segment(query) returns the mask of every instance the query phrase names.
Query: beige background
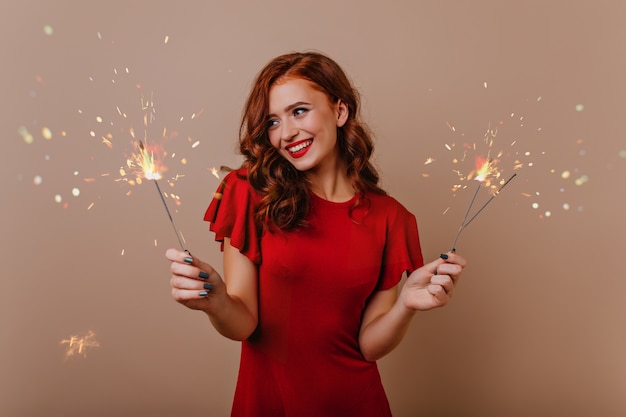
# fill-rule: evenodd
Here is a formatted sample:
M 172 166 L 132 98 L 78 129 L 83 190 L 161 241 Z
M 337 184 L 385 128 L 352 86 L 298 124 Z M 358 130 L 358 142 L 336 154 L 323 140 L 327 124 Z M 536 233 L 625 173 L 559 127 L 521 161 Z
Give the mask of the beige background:
M 170 299 L 165 248 L 178 245 L 154 186 L 115 181 L 130 149 L 129 126 L 141 131 L 140 95 L 153 95 L 157 118 L 151 126 L 150 141 L 163 143 L 170 153 L 168 176 L 185 175 L 170 188 L 165 179 L 160 186 L 180 197 L 181 206 L 167 199 L 189 250 L 221 267 L 221 256 L 201 217 L 218 182 L 208 168 L 240 163 L 234 150 L 241 108 L 254 74 L 272 57 L 291 50 L 324 50 L 344 67 L 363 94 L 365 116 L 376 134 L 376 159 L 386 189 L 418 216 L 425 257 L 430 260 L 449 247 L 475 186 L 452 193 L 451 186 L 459 184 L 452 159 L 462 154 L 463 144 L 478 145 L 467 152 L 469 160 L 486 149 L 481 139 L 488 126 L 500 128 L 492 149 L 505 151 L 500 167 L 507 178 L 517 157 L 524 165 L 517 177 L 463 233 L 457 249 L 471 262 L 449 307 L 417 315 L 403 344 L 379 364 L 395 416 L 621 416 L 626 414 L 625 266 L 623 258 L 626 160 L 623 122 L 626 92 L 626 1 L 340 1 L 290 2 L 274 1 L 2 1 L 0 7 L 2 182 L 0 313 L 0 416 L 227 416 L 236 379 L 239 345 L 217 335 L 202 314 L 186 310 Z M 93 330 L 100 345 L 66 360 L 64 339 Z M 111 150 L 99 138 L 111 132 Z M 480 190 L 480 204 L 488 197 L 487 190 Z M 170 140 L 159 139 L 165 127 Z

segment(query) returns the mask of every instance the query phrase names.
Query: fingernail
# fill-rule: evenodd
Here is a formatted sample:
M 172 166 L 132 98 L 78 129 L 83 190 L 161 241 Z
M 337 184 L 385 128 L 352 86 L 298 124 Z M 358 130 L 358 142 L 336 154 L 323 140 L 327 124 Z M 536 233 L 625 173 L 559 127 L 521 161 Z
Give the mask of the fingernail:
M 193 258 L 189 257 L 185 257 L 184 260 L 184 262 L 189 264 L 193 263 Z
M 198 294 L 200 297 L 204 297 L 208 296 L 208 292 L 206 291 L 202 291 L 198 292 Z
M 203 288 L 209 291 L 213 289 L 213 285 L 206 283 L 203 286 Z
M 442 253 L 441 255 L 440 253 L 440 258 L 446 260 L 444 259 L 448 259 L 450 257 L 446 254 Z
M 202 270 L 199 274 L 199 278 L 204 279 L 205 279 L 209 278 L 209 274 L 203 271 Z

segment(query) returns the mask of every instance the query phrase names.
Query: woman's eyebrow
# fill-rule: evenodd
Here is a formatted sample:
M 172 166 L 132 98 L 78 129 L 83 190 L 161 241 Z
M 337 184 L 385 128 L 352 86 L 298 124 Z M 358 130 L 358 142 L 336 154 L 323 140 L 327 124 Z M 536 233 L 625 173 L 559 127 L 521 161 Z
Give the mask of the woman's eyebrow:
M 302 101 L 298 101 L 285 107 L 283 110 L 283 112 L 289 112 L 295 108 L 296 108 L 302 105 L 310 105 L 310 103 Z M 271 113 L 267 116 L 275 116 L 275 114 L 273 113 Z

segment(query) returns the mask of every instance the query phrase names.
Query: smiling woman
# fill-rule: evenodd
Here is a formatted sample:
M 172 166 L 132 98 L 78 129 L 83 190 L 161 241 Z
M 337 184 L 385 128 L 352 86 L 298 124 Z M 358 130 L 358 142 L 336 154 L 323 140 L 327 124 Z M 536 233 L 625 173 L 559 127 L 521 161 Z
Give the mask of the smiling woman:
M 226 337 L 242 341 L 241 363 L 231 416 L 251 417 L 308 416 L 391 416 L 391 412 L 376 362 L 400 344 L 416 311 L 444 306 L 451 297 L 466 261 L 455 253 L 444 254 L 424 266 L 415 216 L 378 186 L 378 174 L 370 161 L 373 149 L 372 140 L 359 116 L 359 96 L 340 67 L 331 59 L 320 53 L 293 53 L 274 58 L 258 75 L 247 102 L 241 126 L 240 149 L 245 158 L 242 166 L 226 175 L 204 216 L 224 250 L 224 279 L 211 265 L 172 248 L 165 253 L 171 264 L 173 298 L 188 307 L 206 312 L 215 328 Z M 399 283 L 405 272 L 409 276 L 401 289 Z
M 337 173 L 345 171 L 345 164 L 341 158 L 337 144 L 337 129 L 343 126 L 347 120 L 348 112 L 347 105 L 338 99 L 335 103 L 331 102 L 326 94 L 314 88 L 314 84 L 307 80 L 299 78 L 287 78 L 277 81 L 270 91 L 270 125 L 268 131 L 270 142 L 298 171 L 316 170 L 319 177 L 319 172 Z M 346 195 L 326 195 L 325 198 L 334 201 L 338 198 L 344 200 L 351 198 L 354 194 L 350 193 Z M 317 193 L 325 190 L 317 189 Z M 309 172 L 310 178 L 314 174 Z
M 347 345 L 371 352 L 352 335 L 309 341 L 350 314 L 342 289 L 354 283 L 354 299 L 379 253 L 369 240 L 389 218 L 375 218 L 373 185 L 381 186 L 418 218 L 422 254 L 428 259 L 448 250 L 478 182 L 467 178 L 478 156 L 501 157 L 499 181 L 518 175 L 462 233 L 457 249 L 471 261 L 448 307 L 415 315 L 401 345 L 377 363 L 394 417 L 435 416 L 626 416 L 626 331 L 626 264 L 623 253 L 626 230 L 626 148 L 624 129 L 626 1 L 339 1 L 291 2 L 277 1 L 1 1 L 0 129 L 2 134 L 2 212 L 0 228 L 4 270 L 0 285 L 0 416 L 45 417 L 176 416 L 199 417 L 228 415 L 232 406 L 242 345 L 246 353 L 276 333 L 303 339 L 302 368 L 310 367 L 315 348 L 334 359 Z M 216 331 L 202 312 L 192 312 L 171 299 L 165 248 L 179 247 L 152 184 L 126 164 L 139 139 L 167 150 L 161 187 L 186 248 L 212 265 L 227 279 L 228 293 L 238 294 L 239 271 L 222 265 L 222 253 L 201 218 L 223 176 L 218 176 L 220 164 L 238 168 L 244 158 L 247 165 L 241 195 L 267 202 L 259 220 L 275 232 L 263 231 L 258 260 L 257 338 L 235 343 Z M 369 160 L 367 135 L 357 133 L 351 94 L 325 63 L 306 73 L 308 57 L 287 56 L 272 83 L 290 71 L 292 80 L 306 79 L 334 104 L 337 98 L 348 105 L 350 118 L 336 133 L 349 178 L 357 176 L 367 190 L 342 203 L 322 199 L 307 185 L 308 171 L 301 172 L 269 142 L 270 85 L 261 86 L 246 113 L 244 157 L 233 152 L 244 104 L 258 70 L 281 52 L 318 49 L 337 59 L 361 94 L 360 113 L 375 134 L 373 160 L 381 181 L 360 164 Z M 263 391 L 279 361 L 291 366 L 296 346 L 275 344 L 251 390 Z M 247 222 L 235 223 L 223 245 L 230 260 L 232 243 L 248 248 L 256 241 Z M 207 282 L 189 281 L 190 298 L 200 291 L 216 297 L 219 281 L 212 273 Z M 228 217 L 237 175 L 224 182 L 220 216 Z M 147 136 L 143 118 L 149 100 L 158 106 Z M 294 376 L 292 384 L 320 381 L 314 369 Z M 467 218 L 491 197 L 484 183 Z M 299 242 L 317 229 L 326 234 L 312 247 Z M 291 220 L 305 219 L 301 231 L 281 232 Z M 306 320 L 299 315 L 318 306 L 329 311 Z M 286 239 L 279 252 L 270 246 L 267 235 Z M 350 217 L 350 227 L 332 220 L 334 211 Z M 232 204 L 233 219 L 247 209 L 247 204 Z M 348 387 L 362 378 L 354 373 Z

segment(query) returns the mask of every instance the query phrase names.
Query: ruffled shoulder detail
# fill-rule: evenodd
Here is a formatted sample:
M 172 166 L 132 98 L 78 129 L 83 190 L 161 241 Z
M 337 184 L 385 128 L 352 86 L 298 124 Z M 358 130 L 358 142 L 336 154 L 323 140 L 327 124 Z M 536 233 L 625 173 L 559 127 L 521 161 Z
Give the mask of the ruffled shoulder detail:
M 389 196 L 370 195 L 372 202 L 372 210 L 383 211 L 386 218 L 386 229 L 387 242 L 385 246 L 381 276 L 377 290 L 385 290 L 398 284 L 404 272 L 409 274 L 424 265 L 424 261 L 421 248 L 417 223 L 415 216 L 406 209 L 401 203 Z
M 215 233 L 215 240 L 221 243 L 221 250 L 224 251 L 224 238 L 230 238 L 230 243 L 257 265 L 261 263 L 260 239 L 261 233 L 254 220 L 256 208 L 262 197 L 253 189 L 247 179 L 247 170 L 242 168 L 227 174 L 218 187 L 211 202 L 204 215 L 204 220 L 210 223 L 209 229 Z

